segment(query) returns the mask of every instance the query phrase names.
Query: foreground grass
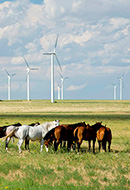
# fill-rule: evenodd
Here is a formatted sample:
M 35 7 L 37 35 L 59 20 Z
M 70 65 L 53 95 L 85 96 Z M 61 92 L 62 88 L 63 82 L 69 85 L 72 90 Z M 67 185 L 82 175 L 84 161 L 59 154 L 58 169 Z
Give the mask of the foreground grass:
M 88 152 L 88 143 L 84 142 L 81 147 L 83 148 L 78 155 L 76 151 L 68 153 L 65 149 L 59 147 L 58 151 L 55 153 L 52 146 L 49 150 L 49 153 L 45 153 L 45 148 L 41 154 L 40 151 L 40 146 L 39 142 L 30 142 L 30 152 L 24 150 L 24 144 L 23 147 L 23 151 L 21 155 L 18 154 L 17 139 L 13 145 L 10 141 L 8 152 L 4 150 L 4 142 L 0 139 L 0 190 L 7 189 L 49 189 L 71 189 L 104 189 L 108 190 L 117 189 L 130 189 L 130 115 L 130 101 L 87 101 L 62 101 L 55 104 L 50 104 L 49 101 L 11 101 L 9 102 L 5 101 L 0 103 L 0 121 L 1 125 L 9 124 L 18 122 L 25 123 L 29 123 L 37 121 L 41 122 L 50 121 L 59 118 L 61 123 L 75 123 L 81 121 L 92 124 L 97 121 L 101 121 L 112 129 L 112 134 L 113 136 L 111 149 L 111 153 L 99 153 L 98 149 L 98 145 L 96 142 L 96 154 L 94 155 L 92 151 Z

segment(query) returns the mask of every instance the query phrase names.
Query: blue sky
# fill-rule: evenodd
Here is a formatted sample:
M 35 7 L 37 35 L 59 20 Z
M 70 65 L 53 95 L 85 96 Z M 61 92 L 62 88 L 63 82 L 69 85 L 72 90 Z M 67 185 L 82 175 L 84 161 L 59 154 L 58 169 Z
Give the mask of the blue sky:
M 40 70 L 30 72 L 30 99 L 50 99 L 50 56 L 43 56 L 43 52 L 48 52 L 53 50 L 57 33 L 59 36 L 56 52 L 63 70 L 62 75 L 65 77 L 69 77 L 64 84 L 64 99 L 113 99 L 113 82 L 117 87 L 117 99 L 119 99 L 119 78 L 124 72 L 123 85 L 123 99 L 130 99 L 130 16 L 130 0 L 118 0 L 114 1 L 110 0 L 68 0 L 64 1 L 58 0 L 23 0 L 3 1 L 0 0 L 0 99 L 7 99 L 7 77 L 5 72 L 5 68 L 10 74 L 17 73 L 11 80 L 11 99 L 26 99 L 26 66 L 22 56 L 24 56 L 31 67 L 35 67 Z M 55 60 L 55 99 L 57 99 L 57 83 L 60 83 L 59 68 Z

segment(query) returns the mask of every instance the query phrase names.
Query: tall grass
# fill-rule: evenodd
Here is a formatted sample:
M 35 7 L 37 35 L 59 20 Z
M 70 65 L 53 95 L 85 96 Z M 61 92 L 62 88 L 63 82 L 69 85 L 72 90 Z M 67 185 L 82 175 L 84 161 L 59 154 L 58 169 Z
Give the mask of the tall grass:
M 13 145 L 10 141 L 8 153 L 4 148 L 4 142 L 0 138 L 0 190 L 6 189 L 23 190 L 29 189 L 33 190 L 38 189 L 60 190 L 63 189 L 67 190 L 90 189 L 121 190 L 130 189 L 130 115 L 130 101 L 92 101 L 82 100 L 78 101 L 74 100 L 64 101 L 59 101 L 55 104 L 51 104 L 50 101 L 40 100 L 38 101 L 35 100 L 31 101 L 0 101 L 0 126 L 4 125 L 19 122 L 26 124 L 37 121 L 42 123 L 46 121 L 51 121 L 55 119 L 60 119 L 60 123 L 75 123 L 80 121 L 84 121 L 87 123 L 93 124 L 97 121 L 101 121 L 112 129 L 112 137 L 111 153 L 105 152 L 99 153 L 98 148 L 98 144 L 96 141 L 96 154 L 94 155 L 92 151 L 88 152 L 88 143 L 84 141 L 81 147 L 82 148 L 79 154 L 76 151 L 68 153 L 65 149 L 59 147 L 57 152 L 54 152 L 53 146 L 49 148 L 49 152 L 47 154 L 44 148 L 42 153 L 40 153 L 40 142 L 30 142 L 30 152 L 26 151 L 23 143 L 22 150 L 23 150 L 22 154 L 18 154 L 17 139 Z

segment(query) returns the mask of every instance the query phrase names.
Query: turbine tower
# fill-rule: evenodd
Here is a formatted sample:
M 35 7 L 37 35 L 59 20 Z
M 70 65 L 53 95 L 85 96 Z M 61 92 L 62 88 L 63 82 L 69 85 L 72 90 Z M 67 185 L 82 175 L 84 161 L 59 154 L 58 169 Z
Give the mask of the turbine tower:
M 58 100 L 62 99 L 61 98 L 61 87 L 57 82 L 58 94 Z
M 116 96 L 118 95 L 116 95 L 117 89 L 116 91 L 117 87 L 116 85 L 112 83 L 114 90 L 114 100 L 118 99 L 117 98 Z
M 39 70 L 36 68 L 30 68 L 29 64 L 28 64 L 26 59 L 23 57 L 27 67 L 26 69 L 27 73 L 27 79 L 26 77 L 27 83 L 27 100 L 30 100 L 30 77 L 29 76 L 30 70 Z
M 8 100 L 12 99 L 11 98 L 11 77 L 12 77 L 17 74 L 14 74 L 10 75 L 8 71 L 5 69 L 6 75 L 7 73 L 8 81 Z
M 123 84 L 124 72 L 120 78 L 119 76 L 120 89 L 120 100 L 124 99 L 123 98 Z
M 64 97 L 64 80 L 68 79 L 70 77 L 65 77 L 65 78 L 60 74 L 62 73 L 59 73 L 61 77 L 61 98 L 63 101 Z
M 54 103 L 54 57 L 55 57 L 59 66 L 61 71 L 62 71 L 62 69 L 60 63 L 56 54 L 56 50 L 58 39 L 58 35 L 57 35 L 55 44 L 53 52 L 43 53 L 43 55 L 50 55 L 51 57 L 51 103 Z

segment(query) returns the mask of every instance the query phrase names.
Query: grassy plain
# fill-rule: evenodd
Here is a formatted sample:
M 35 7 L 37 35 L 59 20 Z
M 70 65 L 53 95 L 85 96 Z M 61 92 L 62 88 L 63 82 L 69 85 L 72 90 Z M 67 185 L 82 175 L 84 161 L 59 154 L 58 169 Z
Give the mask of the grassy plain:
M 69 153 L 65 150 L 61 148 L 55 153 L 52 146 L 49 150 L 49 153 L 45 153 L 45 148 L 41 154 L 39 142 L 30 142 L 30 152 L 24 150 L 24 144 L 22 154 L 18 154 L 17 139 L 14 144 L 10 143 L 8 152 L 4 150 L 4 142 L 0 138 L 0 190 L 6 189 L 21 190 L 32 189 L 67 190 L 90 189 L 121 190 L 130 189 L 130 101 L 85 100 L 70 100 L 58 101 L 52 105 L 49 100 L 39 100 L 25 101 L 0 101 L 0 126 L 20 122 L 23 124 L 27 124 L 38 121 L 43 124 L 46 121 L 51 121 L 56 119 L 60 119 L 60 123 L 74 123 L 84 121 L 89 124 L 93 124 L 97 121 L 101 121 L 109 127 L 111 128 L 113 138 L 110 153 L 99 153 L 97 141 L 96 144 L 96 154 L 94 155 L 92 151 L 88 152 L 88 143 L 84 142 L 81 147 L 83 148 L 78 155 L 76 151 Z

